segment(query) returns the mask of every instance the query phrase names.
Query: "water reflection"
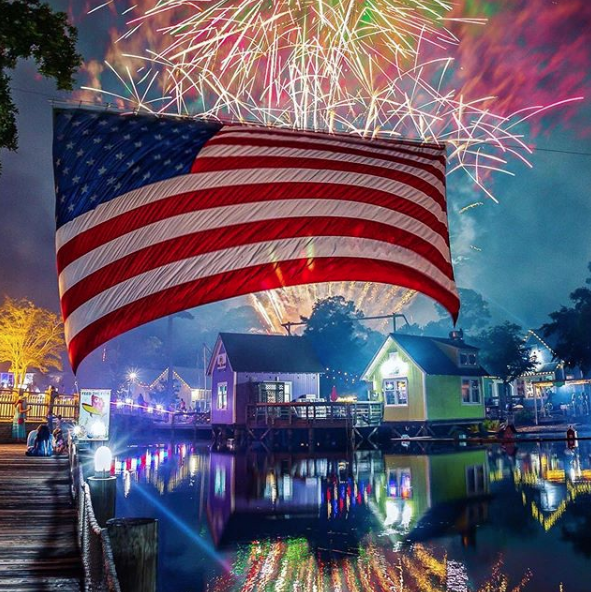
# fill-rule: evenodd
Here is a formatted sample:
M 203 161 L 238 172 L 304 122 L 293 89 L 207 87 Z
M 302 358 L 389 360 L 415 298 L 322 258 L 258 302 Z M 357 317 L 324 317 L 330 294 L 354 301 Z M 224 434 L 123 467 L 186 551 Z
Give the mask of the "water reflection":
M 591 565 L 591 465 L 587 443 L 574 451 L 565 450 L 562 443 L 529 446 L 507 451 L 500 448 L 433 449 L 423 453 L 358 452 L 352 455 L 229 454 L 183 445 L 131 449 L 115 461 L 115 472 L 120 476 L 119 515 L 154 515 L 160 519 L 160 591 L 239 591 L 404 591 L 531 590 L 577 592 L 591 589 L 582 578 Z

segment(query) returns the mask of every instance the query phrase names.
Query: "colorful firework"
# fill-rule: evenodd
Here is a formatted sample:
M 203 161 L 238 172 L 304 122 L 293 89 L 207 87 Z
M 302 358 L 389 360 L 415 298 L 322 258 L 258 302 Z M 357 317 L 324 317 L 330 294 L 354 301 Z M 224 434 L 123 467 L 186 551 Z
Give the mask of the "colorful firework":
M 138 0 L 137 5 L 126 9 L 127 31 L 114 33 L 107 67 L 119 81 L 121 92 L 100 89 L 100 79 L 95 76 L 95 89 L 103 101 L 114 101 L 119 107 L 152 112 L 355 134 L 368 137 L 400 137 L 448 143 L 449 175 L 460 172 L 482 193 L 496 202 L 492 180 L 495 175 L 514 175 L 514 164 L 531 165 L 526 133 L 532 120 L 551 108 L 582 99 L 578 96 L 557 99 L 547 91 L 535 105 L 525 106 L 516 100 L 512 87 L 515 70 L 508 59 L 498 66 L 503 73 L 503 84 L 486 68 L 487 76 L 475 74 L 477 65 L 491 63 L 483 58 L 491 45 L 484 22 L 470 1 L 418 0 L 301 0 L 297 1 L 217 0 L 198 2 L 186 0 Z M 269 329 L 278 330 L 280 323 L 308 313 L 315 298 L 336 293 L 334 285 L 283 290 L 253 297 L 253 302 Z M 342 287 L 368 315 L 399 308 L 402 295 L 409 302 L 413 294 L 400 289 L 375 288 L 371 299 L 369 286 L 348 284 Z M 483 14 L 494 19 L 494 31 L 498 32 L 498 10 L 485 1 Z M 496 52 L 500 63 L 511 50 L 507 39 Z M 517 2 L 530 17 L 533 7 Z M 539 71 L 546 78 L 554 63 Z M 535 75 L 526 77 L 532 80 L 525 88 L 537 83 Z M 495 82 L 489 89 L 486 83 L 488 77 Z M 113 3 L 103 3 L 104 7 L 113 10 Z M 458 55 L 459 68 L 452 55 Z M 579 88 L 573 83 L 567 89 Z

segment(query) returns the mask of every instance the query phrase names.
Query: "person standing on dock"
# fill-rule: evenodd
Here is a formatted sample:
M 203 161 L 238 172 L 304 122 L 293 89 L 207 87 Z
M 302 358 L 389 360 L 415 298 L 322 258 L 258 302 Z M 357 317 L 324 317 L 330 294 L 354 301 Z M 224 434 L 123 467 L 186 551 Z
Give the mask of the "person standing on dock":
M 14 411 L 12 433 L 13 438 L 17 441 L 26 441 L 26 428 L 25 421 L 26 423 L 27 406 L 26 399 L 21 395 L 15 403 L 14 406 Z

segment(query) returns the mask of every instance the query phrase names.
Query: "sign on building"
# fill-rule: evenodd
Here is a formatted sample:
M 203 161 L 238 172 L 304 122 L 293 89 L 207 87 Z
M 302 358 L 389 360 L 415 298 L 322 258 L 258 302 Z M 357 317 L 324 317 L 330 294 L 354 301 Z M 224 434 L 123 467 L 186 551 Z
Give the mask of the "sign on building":
M 111 391 L 107 389 L 81 389 L 80 396 L 79 425 L 81 429 L 80 440 L 107 440 L 109 436 L 110 412 Z

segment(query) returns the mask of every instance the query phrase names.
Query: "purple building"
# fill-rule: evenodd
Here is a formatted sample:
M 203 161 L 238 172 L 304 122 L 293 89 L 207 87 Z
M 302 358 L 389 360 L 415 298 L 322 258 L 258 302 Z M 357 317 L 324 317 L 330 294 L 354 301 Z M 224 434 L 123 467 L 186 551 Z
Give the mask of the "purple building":
M 212 392 L 211 425 L 234 427 L 246 425 L 247 405 L 257 403 L 284 403 L 303 398 L 319 398 L 319 377 L 324 369 L 310 344 L 304 337 L 273 335 L 220 333 L 216 342 L 207 372 L 211 377 Z

